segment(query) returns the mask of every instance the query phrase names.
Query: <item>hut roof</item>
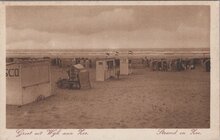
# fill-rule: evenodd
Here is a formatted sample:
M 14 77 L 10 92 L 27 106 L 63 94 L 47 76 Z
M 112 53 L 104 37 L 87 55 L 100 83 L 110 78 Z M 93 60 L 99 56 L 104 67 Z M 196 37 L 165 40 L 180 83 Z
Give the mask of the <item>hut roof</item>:
M 79 70 L 81 70 L 85 69 L 83 65 L 81 64 L 72 65 L 75 66 L 73 67 Z

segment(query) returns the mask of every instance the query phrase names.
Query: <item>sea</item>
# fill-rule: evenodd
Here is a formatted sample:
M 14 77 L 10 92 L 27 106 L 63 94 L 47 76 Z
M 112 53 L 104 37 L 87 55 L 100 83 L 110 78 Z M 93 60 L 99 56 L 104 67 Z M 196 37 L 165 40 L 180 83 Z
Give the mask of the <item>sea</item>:
M 94 57 L 101 57 L 112 56 L 112 57 L 116 56 L 141 57 L 210 57 L 210 48 L 139 48 L 119 49 L 111 49 L 105 48 L 107 49 L 34 49 L 19 49 L 15 50 L 9 49 L 6 50 L 6 57 L 12 58 L 15 57 L 32 57 L 36 58 L 41 57 L 48 57 L 53 58 L 60 57 L 64 58 L 81 57 L 89 57 L 87 58 Z

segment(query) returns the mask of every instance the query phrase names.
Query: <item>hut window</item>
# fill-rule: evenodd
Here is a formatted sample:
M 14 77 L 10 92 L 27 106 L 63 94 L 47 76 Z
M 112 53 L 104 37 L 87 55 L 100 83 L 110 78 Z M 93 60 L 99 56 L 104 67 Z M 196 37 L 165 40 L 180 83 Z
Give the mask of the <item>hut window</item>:
M 103 65 L 103 62 L 100 62 L 97 64 L 102 65 Z

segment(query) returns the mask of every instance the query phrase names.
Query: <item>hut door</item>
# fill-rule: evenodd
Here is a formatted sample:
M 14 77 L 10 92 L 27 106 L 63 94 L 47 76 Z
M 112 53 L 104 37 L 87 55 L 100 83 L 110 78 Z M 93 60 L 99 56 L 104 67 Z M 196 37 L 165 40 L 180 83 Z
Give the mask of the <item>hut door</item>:
M 96 65 L 96 80 L 99 81 L 104 81 L 105 79 L 105 67 L 103 61 L 98 61 Z
M 128 66 L 129 68 L 128 63 L 128 59 L 124 58 L 123 57 L 120 61 L 120 74 L 124 75 L 128 75 L 129 73 L 129 69 Z

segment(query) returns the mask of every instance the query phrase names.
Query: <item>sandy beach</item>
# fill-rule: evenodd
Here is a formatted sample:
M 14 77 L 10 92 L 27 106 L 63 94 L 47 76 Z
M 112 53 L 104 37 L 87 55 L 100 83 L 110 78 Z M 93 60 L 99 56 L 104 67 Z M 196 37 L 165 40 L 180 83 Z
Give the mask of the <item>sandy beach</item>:
M 52 67 L 52 91 L 56 94 L 41 101 L 28 104 L 20 107 L 16 106 L 7 105 L 6 114 L 6 127 L 9 128 L 210 128 L 210 73 L 205 71 L 200 67 L 198 67 L 194 70 L 189 70 L 178 72 L 169 72 L 151 71 L 148 69 L 134 69 L 132 74 L 128 76 L 120 76 L 120 79 L 112 79 L 102 82 L 95 81 L 95 69 L 89 69 L 92 89 L 76 90 L 61 89 L 57 88 L 55 83 L 59 78 L 67 76 L 66 72 L 63 68 Z

